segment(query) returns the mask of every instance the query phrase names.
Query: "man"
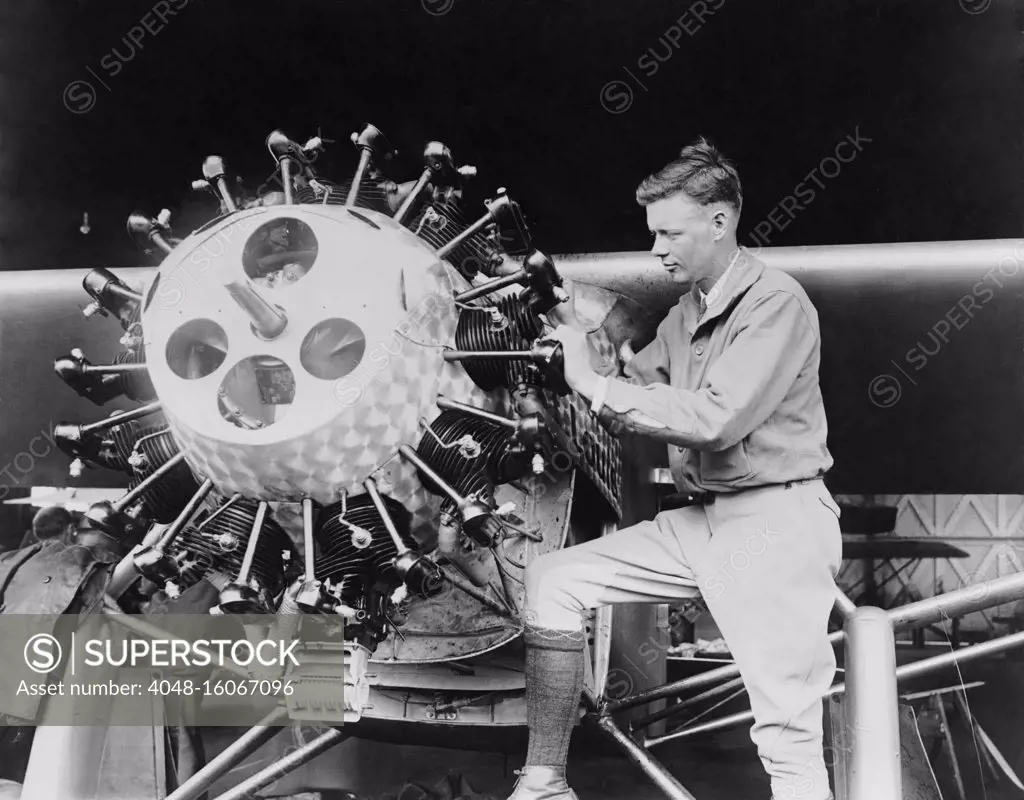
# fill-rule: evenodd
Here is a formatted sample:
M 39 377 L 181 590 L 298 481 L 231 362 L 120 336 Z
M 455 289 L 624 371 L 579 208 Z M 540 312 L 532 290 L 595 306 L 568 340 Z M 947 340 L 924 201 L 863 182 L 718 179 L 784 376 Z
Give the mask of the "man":
M 40 634 L 50 634 L 67 645 L 80 613 L 94 613 L 102 600 L 109 576 L 116 560 L 72 541 L 74 517 L 62 507 L 47 507 L 38 512 L 33 521 L 33 532 L 39 540 L 15 550 L 0 554 L 0 613 L 34 619 L 33 630 Z M 23 780 L 28 766 L 36 728 L 45 703 L 45 698 L 10 693 L 0 697 L 0 785 L 0 800 L 15 799 L 21 795 L 20 785 L 9 779 Z M 7 666 L 8 678 L 38 683 L 42 679 L 24 662 L 20 667 L 13 662 Z M 52 680 L 61 676 L 57 672 L 43 677 Z
M 20 546 L 22 548 L 38 543 L 53 540 L 68 543 L 73 536 L 75 525 L 75 520 L 71 513 L 61 506 L 48 506 L 40 509 L 33 518 L 31 531 L 26 533 Z
M 797 281 L 766 266 L 736 243 L 743 194 L 736 169 L 702 138 L 641 184 L 636 193 L 654 239 L 652 251 L 676 282 L 687 289 L 659 327 L 656 338 L 626 365 L 625 379 L 602 377 L 592 369 L 584 333 L 563 324 L 553 334 L 564 346 L 566 380 L 612 426 L 667 442 L 672 473 L 679 492 L 694 494 L 696 502 L 602 538 L 540 557 L 526 569 L 527 704 L 530 735 L 526 765 L 510 800 L 576 800 L 564 777 L 568 745 L 577 715 L 584 672 L 583 612 L 601 605 L 632 602 L 668 603 L 702 594 L 737 663 L 749 695 L 755 720 L 751 732 L 776 800 L 825 800 L 831 795 L 823 755 L 822 696 L 834 678 L 835 657 L 826 635 L 841 555 L 839 510 L 820 478 L 834 463 L 826 446 L 827 425 L 818 378 L 820 339 L 817 313 Z

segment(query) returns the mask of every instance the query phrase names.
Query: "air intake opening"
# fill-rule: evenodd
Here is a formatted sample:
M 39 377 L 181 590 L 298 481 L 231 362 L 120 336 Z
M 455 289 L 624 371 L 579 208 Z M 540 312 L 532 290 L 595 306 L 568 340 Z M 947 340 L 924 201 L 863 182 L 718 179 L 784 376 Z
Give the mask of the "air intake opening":
M 245 272 L 257 285 L 269 288 L 278 288 L 294 284 L 308 273 L 318 257 L 318 241 L 310 226 L 298 219 L 285 217 L 273 220 L 262 225 L 250 236 L 243 250 L 242 262 Z
M 240 428 L 249 429 L 260 429 L 272 425 L 286 417 L 293 403 L 295 394 L 295 379 L 292 370 L 280 359 L 265 354 L 244 359 L 233 367 L 224 378 L 218 392 L 218 408 L 223 418 Z

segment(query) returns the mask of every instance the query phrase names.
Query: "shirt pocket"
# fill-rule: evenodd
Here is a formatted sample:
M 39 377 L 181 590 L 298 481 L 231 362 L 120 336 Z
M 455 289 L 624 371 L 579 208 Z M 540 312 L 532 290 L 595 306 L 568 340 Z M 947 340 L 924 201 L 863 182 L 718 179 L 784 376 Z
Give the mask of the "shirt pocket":
M 746 440 L 743 440 L 724 450 L 712 452 L 706 451 L 700 452 L 700 476 L 702 485 L 706 488 L 729 487 L 739 484 L 752 476 L 754 471 L 747 450 Z

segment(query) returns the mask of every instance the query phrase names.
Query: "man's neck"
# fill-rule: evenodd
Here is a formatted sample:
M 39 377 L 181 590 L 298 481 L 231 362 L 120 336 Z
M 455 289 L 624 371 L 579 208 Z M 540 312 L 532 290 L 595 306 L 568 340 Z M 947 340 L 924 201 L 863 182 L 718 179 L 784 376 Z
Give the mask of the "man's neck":
M 712 273 L 696 282 L 697 289 L 703 299 L 718 283 L 734 264 L 741 252 L 738 246 L 733 245 L 730 249 L 724 249 L 713 257 L 713 268 Z

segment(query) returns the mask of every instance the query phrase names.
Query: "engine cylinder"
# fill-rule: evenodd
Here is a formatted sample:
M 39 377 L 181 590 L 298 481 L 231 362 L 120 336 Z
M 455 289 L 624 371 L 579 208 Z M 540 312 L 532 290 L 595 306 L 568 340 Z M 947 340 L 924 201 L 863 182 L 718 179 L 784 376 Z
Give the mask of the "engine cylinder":
M 432 424 L 421 440 L 416 453 L 461 495 L 478 494 L 488 500 L 492 498 L 495 484 L 502 483 L 514 477 L 513 470 L 515 463 L 508 454 L 509 428 L 489 420 L 479 418 L 459 410 L 445 410 Z M 425 487 L 437 494 L 444 494 L 428 477 L 422 475 Z M 446 495 L 441 507 L 449 511 L 454 508 L 454 502 Z
M 534 340 L 539 337 L 543 329 L 540 319 L 514 296 L 505 296 L 491 307 L 498 309 L 498 316 L 494 316 L 483 306 L 464 309 L 460 315 L 455 337 L 456 349 L 470 351 L 522 351 L 529 350 Z M 477 385 L 487 392 L 502 387 L 513 388 L 528 379 L 530 368 L 526 361 L 513 361 L 484 359 L 463 362 L 466 371 Z
M 389 590 L 402 582 L 392 563 L 398 551 L 382 518 L 368 494 L 363 494 L 324 508 L 314 535 L 319 547 L 319 555 L 315 563 L 315 575 L 318 580 L 331 583 L 332 591 L 343 603 L 354 605 L 373 585 L 382 584 Z M 415 549 L 417 544 L 410 534 L 410 516 L 405 507 L 390 497 L 382 496 L 382 500 L 403 542 L 410 548 Z
M 176 582 L 183 591 L 208 575 L 218 581 L 234 581 L 240 571 L 255 521 L 258 502 L 240 499 L 234 501 L 226 500 L 213 512 L 204 511 L 177 537 L 170 553 L 178 563 L 181 576 Z M 297 551 L 290 537 L 277 522 L 267 515 L 264 520 L 249 576 L 271 599 L 278 598 L 283 592 L 289 578 L 286 572 L 297 564 Z
M 156 392 L 147 373 L 128 372 L 118 376 L 118 383 L 121 393 L 133 400 L 140 401 L 148 401 L 156 398 Z M 117 354 L 114 364 L 133 364 L 146 361 L 142 351 L 126 350 Z

